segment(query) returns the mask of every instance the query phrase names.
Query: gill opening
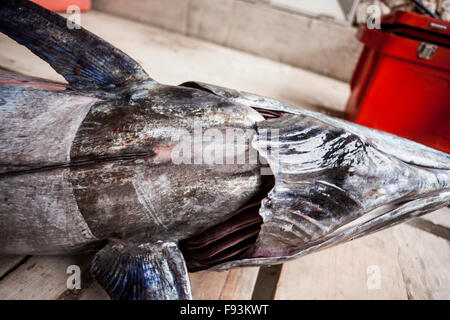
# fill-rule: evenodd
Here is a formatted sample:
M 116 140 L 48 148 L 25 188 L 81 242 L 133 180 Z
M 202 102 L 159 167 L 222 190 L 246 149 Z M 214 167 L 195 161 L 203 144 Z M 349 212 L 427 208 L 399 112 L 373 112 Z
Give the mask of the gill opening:
M 184 255 L 187 262 L 189 271 L 198 271 L 203 270 L 224 262 L 238 259 L 244 257 L 247 251 L 256 243 L 263 221 L 259 213 L 261 202 L 267 195 L 274 185 L 274 176 L 262 176 L 262 185 L 258 193 L 244 205 L 236 211 L 226 220 L 206 230 L 201 233 L 180 241 L 180 248 Z
M 247 252 L 253 247 L 258 238 L 263 220 L 259 213 L 261 202 L 267 195 L 274 186 L 275 180 L 273 175 L 261 175 L 262 182 L 259 192 L 226 220 L 206 230 L 201 233 L 180 241 L 180 248 L 185 257 L 189 271 L 200 271 L 228 261 L 235 260 L 245 257 Z M 261 114 L 265 119 L 276 118 L 283 116 L 283 112 L 251 107 Z

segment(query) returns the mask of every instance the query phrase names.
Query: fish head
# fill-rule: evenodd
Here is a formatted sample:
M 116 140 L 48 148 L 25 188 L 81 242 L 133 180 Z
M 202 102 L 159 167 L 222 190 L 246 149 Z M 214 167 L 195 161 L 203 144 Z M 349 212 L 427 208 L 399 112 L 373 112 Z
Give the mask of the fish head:
M 209 261 L 214 263 L 206 267 L 216 270 L 245 266 L 272 265 L 305 255 L 310 252 L 360 237 L 435 210 L 450 203 L 450 155 L 396 136 L 309 111 L 303 111 L 299 114 L 285 116 L 260 122 L 252 145 L 267 162 L 271 170 L 271 188 L 262 199 L 256 211 L 260 217 L 259 230 L 252 244 L 244 242 L 249 240 L 242 228 L 240 238 L 244 240 L 236 243 L 245 249 L 233 256 L 227 257 L 225 253 L 232 251 L 230 246 L 222 244 L 223 250 L 216 244 L 218 263 L 209 257 Z M 244 224 L 248 230 L 253 230 Z

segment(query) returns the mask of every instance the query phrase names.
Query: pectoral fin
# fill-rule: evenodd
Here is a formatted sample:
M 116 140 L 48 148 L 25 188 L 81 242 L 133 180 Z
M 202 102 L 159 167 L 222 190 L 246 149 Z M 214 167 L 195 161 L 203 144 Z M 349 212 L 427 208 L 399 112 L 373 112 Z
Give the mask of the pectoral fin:
M 98 252 L 93 260 L 91 271 L 94 277 L 110 296 L 112 299 L 119 300 L 183 300 L 192 299 L 189 280 L 184 259 L 176 244 L 172 242 L 162 242 L 139 244 L 126 244 L 122 242 L 113 242 Z

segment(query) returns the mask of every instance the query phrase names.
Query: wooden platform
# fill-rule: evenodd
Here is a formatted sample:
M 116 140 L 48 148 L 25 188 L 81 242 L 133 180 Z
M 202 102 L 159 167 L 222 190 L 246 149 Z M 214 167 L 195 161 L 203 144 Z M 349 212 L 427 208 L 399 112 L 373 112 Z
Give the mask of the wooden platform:
M 207 272 L 190 274 L 195 299 L 249 299 L 253 297 L 283 299 L 450 299 L 450 209 L 444 208 L 423 218 L 332 248 L 324 250 L 274 268 L 245 268 L 222 272 Z M 342 114 L 349 91 L 348 84 L 276 62 L 144 25 L 94 11 L 82 15 L 82 25 L 120 48 L 141 63 L 153 78 L 163 83 L 176 84 L 190 80 L 197 80 L 261 94 L 296 104 L 302 107 L 319 110 L 337 115 Z M 90 276 L 88 270 L 92 254 L 83 256 L 55 257 L 22 256 L 0 257 L 0 299 L 109 299 L 105 293 Z M 58 80 L 64 80 L 45 63 L 25 49 L 4 36 L 0 34 L 0 66 L 32 75 Z M 66 290 L 67 267 L 74 264 L 82 268 L 82 289 L 75 291 Z

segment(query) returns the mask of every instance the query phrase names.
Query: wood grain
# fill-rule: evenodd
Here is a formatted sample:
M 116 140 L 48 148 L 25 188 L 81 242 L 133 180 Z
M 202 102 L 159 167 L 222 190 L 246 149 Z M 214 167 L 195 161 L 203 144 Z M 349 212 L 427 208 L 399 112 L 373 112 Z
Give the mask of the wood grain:
M 67 277 L 68 279 L 67 268 L 70 265 L 78 265 L 83 272 L 88 268 L 91 258 L 85 255 L 80 256 L 54 256 L 50 257 L 44 256 L 33 256 L 13 272 L 6 276 L 0 283 L 0 299 L 16 300 L 27 299 L 33 300 L 36 299 L 58 299 L 67 289 Z
M 254 284 L 256 280 L 259 268 L 247 268 L 233 269 L 229 271 L 219 272 L 208 272 L 192 273 L 189 275 L 193 292 L 193 296 L 195 300 L 211 300 L 215 299 L 228 300 L 250 300 L 252 296 Z
M 2 278 L 15 267 L 19 264 L 24 260 L 26 256 L 18 255 L 13 255 L 9 256 L 4 256 L 0 257 L 0 279 Z
M 189 276 L 191 283 L 192 292 L 194 300 L 212 300 L 219 299 L 221 295 L 222 290 L 226 282 L 229 271 L 223 272 L 210 272 L 190 273 Z
M 450 299 L 450 275 L 448 271 L 450 264 L 450 243 L 445 240 L 407 225 L 400 225 L 360 239 L 323 250 L 285 264 L 282 270 L 275 298 L 280 299 Z M 368 285 L 374 269 L 379 270 L 380 280 L 379 288 Z
M 432 213 L 423 216 L 423 219 L 427 220 L 433 223 L 447 228 L 450 229 L 450 208 L 448 207 L 444 207 Z
M 409 299 L 450 299 L 450 242 L 444 239 L 412 227 L 408 225 L 401 225 L 393 229 L 393 232 L 398 244 L 398 261 L 402 274 L 401 279 L 404 281 L 407 295 Z

